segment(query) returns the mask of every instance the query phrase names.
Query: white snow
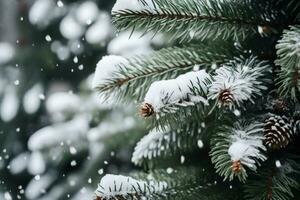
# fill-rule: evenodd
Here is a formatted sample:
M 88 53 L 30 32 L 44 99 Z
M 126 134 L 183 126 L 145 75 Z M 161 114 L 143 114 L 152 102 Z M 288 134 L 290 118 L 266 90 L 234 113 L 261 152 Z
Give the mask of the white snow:
M 89 25 L 96 19 L 99 12 L 97 5 L 94 1 L 85 1 L 77 8 L 76 13 L 77 20 L 83 25 Z
M 150 10 L 154 9 L 156 5 L 155 5 L 154 1 L 150 0 L 142 0 L 148 4 L 146 5 L 144 5 L 141 1 L 137 0 L 117 0 L 113 8 L 112 9 L 112 13 L 115 12 L 122 10 L 130 10 L 137 11 L 146 10 Z
M 46 165 L 45 161 L 41 152 L 35 151 L 33 152 L 32 152 L 29 159 L 28 168 L 28 172 L 33 175 L 37 175 L 42 174 L 44 173 L 46 169 Z
M 202 140 L 198 140 L 197 142 L 197 146 L 201 149 L 205 146 L 204 145 Z
M 59 28 L 60 32 L 66 39 L 73 40 L 80 38 L 84 33 L 85 29 L 81 24 L 76 21 L 73 16 L 69 15 L 68 15 L 64 17 L 60 23 Z
M 13 200 L 12 197 L 9 192 L 5 192 L 4 195 L 4 200 Z
M 119 175 L 113 175 L 109 174 L 104 176 L 101 180 L 95 193 L 98 197 L 105 199 L 112 199 L 120 196 L 124 198 L 129 197 L 130 194 L 131 196 L 138 195 L 144 195 L 150 192 L 159 192 L 163 190 L 167 187 L 167 183 L 165 182 L 157 182 L 153 180 L 149 180 L 148 183 L 146 181 L 142 181 L 134 179 L 130 177 Z
M 91 198 L 94 194 L 93 190 L 90 188 L 84 188 L 86 187 L 83 188 L 74 195 L 73 196 L 71 199 L 72 200 L 86 200 L 91 199 Z
M 57 5 L 60 9 L 61 8 L 64 6 L 64 3 L 60 0 L 57 1 Z
M 119 56 L 109 55 L 111 56 L 104 56 L 97 64 L 93 82 L 93 88 L 97 88 L 96 87 L 105 83 L 107 79 L 112 78 L 115 72 L 118 72 L 120 68 L 119 67 L 118 65 L 120 64 L 124 64 L 128 63 L 128 60 L 123 57 Z
M 189 72 L 185 74 L 181 75 L 176 78 L 177 81 L 180 85 L 180 87 L 183 93 L 187 94 L 190 93 L 191 89 L 191 87 L 195 87 L 195 89 L 200 90 L 204 90 L 202 91 L 206 94 L 208 90 L 207 87 L 207 81 L 209 81 L 211 79 L 209 74 L 204 70 L 199 70 L 201 71 L 197 71 Z
M 10 169 L 9 169 L 11 173 L 15 175 L 16 174 L 18 174 L 24 171 L 27 167 L 29 159 L 30 154 L 26 152 L 24 153 L 22 153 L 14 158 L 14 159 L 10 161 L 9 166 L 10 164 Z
M 282 165 L 280 161 L 278 160 L 275 161 L 275 166 L 278 168 L 280 168 Z
M 145 158 L 152 160 L 151 159 L 161 155 L 162 150 L 163 151 L 161 148 L 163 141 L 165 145 L 170 139 L 164 132 L 155 129 L 151 131 L 138 142 L 135 148 L 131 159 L 133 163 L 137 165 L 141 164 L 142 159 Z
M 146 192 L 145 189 L 147 185 L 147 183 L 143 181 L 139 181 L 130 177 L 119 175 L 112 175 L 108 174 L 110 175 L 105 175 L 101 180 L 99 185 L 96 191 L 96 195 L 103 198 L 104 199 L 108 199 L 113 198 L 117 196 L 128 197 L 129 194 L 133 195 L 138 193 L 137 190 L 139 188 L 143 191 L 141 192 Z
M 61 121 L 65 119 L 67 115 L 71 114 L 79 110 L 81 106 L 81 100 L 79 96 L 75 94 L 67 92 L 55 92 L 57 93 L 53 93 L 47 98 L 46 103 L 46 109 L 55 120 L 56 121 Z
M 232 161 L 241 161 L 242 164 L 247 166 L 248 167 L 253 170 L 257 170 L 257 161 L 259 160 L 263 161 L 267 159 L 265 155 L 263 155 L 263 152 L 267 150 L 263 144 L 262 127 L 262 125 L 258 123 L 255 123 L 243 128 L 239 126 L 232 130 L 233 134 L 231 137 L 231 142 L 230 146 L 228 150 L 228 154 L 230 155 Z
M 55 7 L 55 4 L 53 0 L 37 0 L 30 9 L 29 14 L 29 19 L 30 23 L 34 25 L 43 26 L 48 24 L 51 17 L 51 12 L 53 12 L 53 8 Z
M 161 108 L 165 107 L 168 104 L 174 104 L 178 103 L 183 99 L 184 95 L 181 91 L 179 83 L 174 79 L 170 79 L 172 80 L 167 80 L 157 81 L 151 84 L 151 85 L 144 99 L 144 102 L 149 104 L 153 106 L 155 112 L 159 112 Z
M 15 53 L 15 49 L 10 43 L 4 42 L 0 42 L 0 65 L 3 64 L 7 63 L 8 62 L 14 57 Z
M 96 22 L 90 26 L 86 32 L 85 36 L 86 40 L 88 43 L 98 45 L 102 43 L 106 43 L 108 41 L 112 34 L 112 29 L 110 16 L 105 12 L 101 12 L 98 17 Z
M 49 126 L 43 128 L 34 133 L 29 139 L 28 143 L 28 147 L 31 151 L 35 151 L 53 147 L 58 146 L 61 142 L 68 141 L 77 141 L 83 138 L 84 134 L 88 131 L 89 125 L 89 121 L 87 117 L 83 115 L 84 116 L 78 115 L 80 116 L 76 116 L 73 120 L 63 123 L 56 124 Z
M 39 108 L 41 103 L 40 94 L 44 93 L 43 92 L 43 88 L 41 84 L 39 83 L 36 84 L 26 92 L 23 98 L 23 106 L 26 113 L 31 114 L 35 113 Z
M 47 173 L 39 178 L 39 180 L 37 180 L 34 178 L 30 181 L 25 190 L 25 195 L 27 199 L 36 199 L 40 196 L 44 194 L 48 188 L 55 179 L 56 178 L 56 174 L 52 173 Z
M 62 61 L 67 60 L 70 56 L 70 52 L 71 54 L 69 46 L 63 44 L 59 41 L 53 41 L 51 44 L 51 51 L 56 54 L 60 61 L 61 59 Z
M 201 102 L 207 104 L 205 97 L 207 90 L 207 82 L 211 77 L 203 70 L 195 72 L 189 72 L 176 78 L 176 79 L 157 81 L 152 83 L 144 99 L 144 103 L 147 103 L 151 105 L 156 113 L 160 112 L 161 109 L 167 106 L 172 105 L 180 105 L 180 104 L 184 105 L 188 102 L 193 104 Z M 194 95 L 192 92 L 192 85 L 200 91 L 204 91 L 199 94 Z
M 83 53 L 84 49 L 84 46 L 80 39 L 80 38 L 76 40 L 69 40 L 68 43 L 68 47 L 70 51 L 76 55 L 78 55 L 82 53 Z
M 16 88 L 8 85 L 4 93 L 4 96 L 1 103 L 0 110 L 0 114 L 1 118 L 4 122 L 8 122 L 12 120 L 16 117 L 19 107 L 19 99 L 17 93 Z
M 133 33 L 133 35 L 130 31 L 126 31 L 118 34 L 108 45 L 107 50 L 109 54 L 120 55 L 128 57 L 131 56 L 138 54 L 140 55 L 142 54 L 144 55 L 149 53 L 153 51 L 152 47 L 151 46 L 152 38 L 150 34 L 145 35 L 141 38 L 142 33 L 138 32 Z
M 96 127 L 91 129 L 87 132 L 87 136 L 88 140 L 92 142 L 99 141 L 108 137 L 112 135 L 127 131 L 134 127 L 136 125 L 136 121 L 131 117 L 127 117 L 125 118 L 121 116 L 116 116 L 110 121 L 103 121 Z
M 209 88 L 209 93 L 208 95 L 210 99 L 218 99 L 221 93 L 226 90 L 230 91 L 233 97 L 233 102 L 228 105 L 229 109 L 233 109 L 236 103 L 237 106 L 241 106 L 241 103 L 248 100 L 253 101 L 252 98 L 256 95 L 260 95 L 262 90 L 267 89 L 259 78 L 264 74 L 262 74 L 263 68 L 256 67 L 252 68 L 240 64 L 236 64 L 236 66 L 224 66 L 218 69 L 214 72 L 216 73 L 213 77 L 213 81 Z M 220 108 L 223 104 L 219 100 L 219 103 Z

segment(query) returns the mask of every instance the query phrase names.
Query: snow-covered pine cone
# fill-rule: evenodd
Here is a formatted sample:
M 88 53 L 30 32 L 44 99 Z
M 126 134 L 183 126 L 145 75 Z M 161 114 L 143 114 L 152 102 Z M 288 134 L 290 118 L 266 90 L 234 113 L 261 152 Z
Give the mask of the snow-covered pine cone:
M 290 119 L 284 116 L 274 115 L 272 115 L 272 116 L 266 119 L 264 125 L 264 127 L 265 145 L 272 149 L 280 149 L 285 147 L 293 140 L 293 136 L 294 134 Z

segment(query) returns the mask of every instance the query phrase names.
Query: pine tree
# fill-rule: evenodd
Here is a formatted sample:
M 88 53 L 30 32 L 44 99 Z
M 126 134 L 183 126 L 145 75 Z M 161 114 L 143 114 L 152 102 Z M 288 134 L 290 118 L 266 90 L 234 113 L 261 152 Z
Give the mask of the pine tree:
M 100 95 L 110 102 L 120 103 L 125 106 L 134 102 L 138 107 L 136 111 L 148 126 L 149 133 L 142 137 L 133 150 L 132 161 L 141 170 L 126 172 L 126 176 L 107 174 L 101 180 L 95 193 L 96 200 L 128 199 L 176 199 L 181 200 L 208 199 L 287 200 L 300 198 L 299 193 L 299 146 L 300 60 L 300 2 L 295 0 L 118 0 L 112 9 L 113 23 L 118 31 L 142 32 L 141 37 L 146 34 L 159 35 L 166 41 L 165 46 L 152 53 L 126 57 L 107 56 L 99 62 L 94 79 L 94 87 Z

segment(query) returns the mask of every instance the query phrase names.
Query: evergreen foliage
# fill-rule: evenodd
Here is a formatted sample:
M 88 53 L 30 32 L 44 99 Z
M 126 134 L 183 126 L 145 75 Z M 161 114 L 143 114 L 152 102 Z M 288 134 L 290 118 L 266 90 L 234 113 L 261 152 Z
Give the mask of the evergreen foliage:
M 144 176 L 128 182 L 124 190 L 118 188 L 124 178 L 115 177 L 115 183 L 109 183 L 102 179 L 96 193 L 97 199 L 176 199 L 180 200 L 193 199 L 220 199 L 229 193 L 228 199 L 265 200 L 286 200 L 299 198 L 299 181 L 298 170 L 300 166 L 297 157 L 299 150 L 294 150 L 299 144 L 299 99 L 300 27 L 300 3 L 296 0 L 265 0 L 138 0 L 132 1 L 118 0 L 112 10 L 113 22 L 119 32 L 128 30 L 133 32 L 142 31 L 142 36 L 146 34 L 161 35 L 168 42 L 165 47 L 150 54 L 125 58 L 124 63 L 119 63 L 116 68 L 103 83 L 97 85 L 95 89 L 109 101 L 115 101 L 127 104 L 133 102 L 139 107 L 138 111 L 151 131 L 140 139 L 133 151 L 132 162 L 139 167 L 144 166 Z M 150 187 L 149 179 L 155 183 L 161 182 L 165 183 L 164 187 Z M 111 184 L 112 192 L 97 192 L 107 186 Z M 136 181 L 142 184 L 136 189 Z M 128 180 L 135 176 L 129 173 Z M 159 177 L 152 174 L 159 171 Z M 275 115 L 277 119 L 269 117 Z M 131 193 L 126 192 L 129 187 Z

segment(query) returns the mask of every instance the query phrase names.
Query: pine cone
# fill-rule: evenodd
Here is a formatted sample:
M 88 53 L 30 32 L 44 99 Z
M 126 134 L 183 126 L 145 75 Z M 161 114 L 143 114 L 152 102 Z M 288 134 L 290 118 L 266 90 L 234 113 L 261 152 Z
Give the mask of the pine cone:
M 219 98 L 218 98 L 222 105 L 223 105 L 227 106 L 232 104 L 234 100 L 234 99 L 233 95 L 229 89 L 226 89 L 222 91 L 221 92 L 219 96 Z
M 145 103 L 140 107 L 140 111 L 139 112 L 142 117 L 149 117 L 154 114 L 154 110 L 152 105 L 148 103 Z
M 265 145 L 271 148 L 272 149 L 278 149 L 286 147 L 293 139 L 293 130 L 289 118 L 288 118 L 284 116 L 274 115 L 265 120 L 264 127 Z
M 239 173 L 243 168 L 241 161 L 237 160 L 239 161 L 233 161 L 232 164 L 231 168 L 234 173 Z

